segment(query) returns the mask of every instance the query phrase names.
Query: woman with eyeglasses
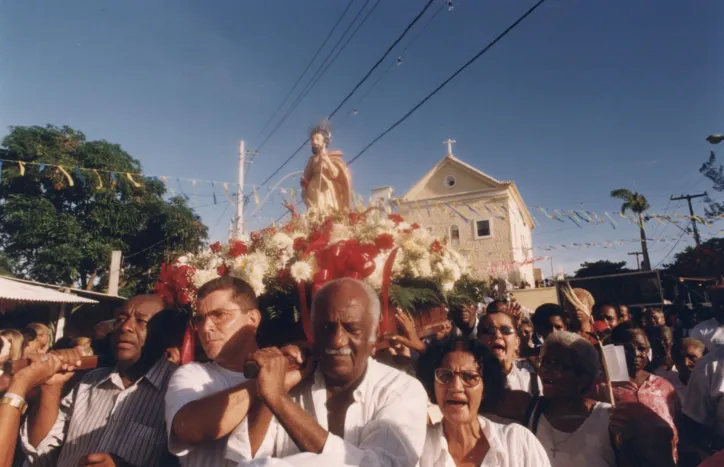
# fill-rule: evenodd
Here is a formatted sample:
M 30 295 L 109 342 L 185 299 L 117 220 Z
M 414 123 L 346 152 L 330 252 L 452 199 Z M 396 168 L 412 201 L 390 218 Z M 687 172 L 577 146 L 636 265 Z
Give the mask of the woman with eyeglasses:
M 420 467 L 496 466 L 501 467 L 545 467 L 550 465 L 547 455 L 540 444 L 528 430 L 517 424 L 504 425 L 493 422 L 479 414 L 479 407 L 497 404 L 504 390 L 504 377 L 499 361 L 484 347 L 477 342 L 466 339 L 452 339 L 431 344 L 420 358 L 417 376 L 426 388 L 431 401 L 439 406 L 443 417 L 441 422 L 429 425 L 423 453 L 419 463 Z
M 511 314 L 501 310 L 491 310 L 480 321 L 477 332 L 478 341 L 486 347 L 501 363 L 506 379 L 506 389 L 524 391 L 537 396 L 540 392 L 540 386 L 532 364 L 526 359 L 519 359 L 518 355 L 520 343 L 516 319 Z
M 585 394 L 591 389 L 600 370 L 598 352 L 592 344 L 578 334 L 565 331 L 557 331 L 550 334 L 544 342 L 538 364 L 544 397 L 534 399 L 525 416 L 525 422 L 544 447 L 553 467 L 612 467 L 617 465 L 609 431 L 609 404 L 586 398 Z

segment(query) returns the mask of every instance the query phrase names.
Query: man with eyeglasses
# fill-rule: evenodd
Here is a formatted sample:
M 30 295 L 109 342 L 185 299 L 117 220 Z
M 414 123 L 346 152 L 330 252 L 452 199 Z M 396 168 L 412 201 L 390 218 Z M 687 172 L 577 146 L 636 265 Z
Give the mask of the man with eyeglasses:
M 283 384 L 288 363 L 285 355 L 276 348 L 263 349 L 252 356 L 261 368 L 257 380 L 257 393 L 276 418 L 270 433 L 275 439 L 274 453 L 277 459 L 260 459 L 243 463 L 239 466 L 277 466 L 281 467 L 324 466 L 413 467 L 417 465 L 422 452 L 426 434 L 427 396 L 420 382 L 405 373 L 375 361 L 371 356 L 376 339 L 380 313 L 380 300 L 374 289 L 364 282 L 347 278 L 328 282 L 315 294 L 312 306 L 313 354 L 318 363 L 316 373 L 289 393 Z
M 243 366 L 250 355 L 257 350 L 256 332 L 261 320 L 256 296 L 250 285 L 240 279 L 227 276 L 210 280 L 198 290 L 194 326 L 200 342 L 210 361 L 205 363 L 192 362 L 179 368 L 170 381 L 165 403 L 169 450 L 179 457 L 183 466 L 216 466 L 235 465 L 241 460 L 271 454 L 271 440 L 262 444 L 272 416 L 256 396 L 256 381 L 244 378 Z M 289 389 L 301 379 L 301 372 L 291 372 L 286 379 Z

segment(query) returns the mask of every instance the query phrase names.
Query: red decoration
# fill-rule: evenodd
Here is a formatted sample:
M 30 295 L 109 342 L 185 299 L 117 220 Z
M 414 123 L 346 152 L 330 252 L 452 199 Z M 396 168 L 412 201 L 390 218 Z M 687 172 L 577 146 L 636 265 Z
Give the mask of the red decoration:
M 189 321 L 185 330 L 183 341 L 181 349 L 181 364 L 183 365 L 188 363 L 194 360 L 194 344 L 195 340 L 193 327 Z
M 301 309 L 301 319 L 302 325 L 306 340 L 311 343 L 313 342 L 312 326 L 311 321 L 311 316 L 307 301 L 306 288 L 306 284 L 301 282 L 297 283 L 297 287 L 300 299 Z
M 381 233 L 376 237 L 375 241 L 375 245 L 381 250 L 391 250 L 394 246 L 394 238 L 391 234 L 385 233 Z
M 396 226 L 405 221 L 404 220 L 399 214 L 389 214 L 388 217 L 388 219 L 393 221 L 394 222 Z
M 213 253 L 217 253 L 222 250 L 222 246 L 220 242 L 218 241 L 216 242 L 215 242 L 210 245 L 210 249 Z
M 389 289 L 391 281 L 391 274 L 394 263 L 399 247 L 392 250 L 383 267 L 383 272 L 381 292 L 382 319 L 378 332 L 380 336 L 390 331 L 392 327 L 389 316 Z
M 435 240 L 431 245 L 430 250 L 433 253 L 442 253 L 444 249 L 442 245 L 439 240 Z
M 219 276 L 225 276 L 229 275 L 229 271 L 230 272 L 228 267 L 224 265 L 222 265 L 217 267 L 217 272 Z
M 248 253 L 248 246 L 244 242 L 237 240 L 231 240 L 229 244 L 229 255 L 235 258 Z M 254 238 L 254 234 L 252 234 L 252 239 Z

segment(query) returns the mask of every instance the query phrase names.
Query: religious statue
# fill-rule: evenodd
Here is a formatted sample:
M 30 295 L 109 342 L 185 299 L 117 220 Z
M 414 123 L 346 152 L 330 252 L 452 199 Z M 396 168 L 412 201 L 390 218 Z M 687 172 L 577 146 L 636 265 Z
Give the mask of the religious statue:
M 323 213 L 330 213 L 336 211 L 347 212 L 350 208 L 350 204 L 353 199 L 352 192 L 350 171 L 342 159 L 342 152 L 338 151 L 328 152 L 328 146 L 331 139 L 331 132 L 326 122 L 313 128 L 310 132 L 311 147 L 313 155 L 309 158 L 302 177 L 301 182 L 303 200 L 308 209 L 313 209 Z

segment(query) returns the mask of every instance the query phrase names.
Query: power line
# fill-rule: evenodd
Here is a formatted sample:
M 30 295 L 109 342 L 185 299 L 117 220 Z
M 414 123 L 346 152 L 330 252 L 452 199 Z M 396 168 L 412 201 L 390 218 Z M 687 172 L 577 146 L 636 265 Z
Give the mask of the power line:
M 368 4 L 370 0 L 366 0 L 362 7 L 347 26 L 345 30 L 311 77 L 307 82 L 300 93 L 295 99 L 281 118 L 259 146 L 259 148 L 263 147 L 287 119 L 292 114 L 321 78 L 327 70 L 336 59 L 339 54 L 335 55 L 331 62 L 329 60 L 332 55 L 337 49 Z M 354 32 L 350 37 L 350 40 L 356 33 L 379 3 L 379 0 L 377 4 L 373 7 Z M 341 52 L 349 42 L 349 39 L 340 50 L 338 51 Z M 329 65 L 325 68 L 325 64 Z
M 541 5 L 547 0 L 540 0 L 486 46 L 429 94 L 402 117 L 365 147 L 353 158 L 349 161 L 348 166 L 352 163 L 367 151 L 371 147 L 409 117 L 450 82 L 491 48 L 511 31 L 520 23 L 531 14 Z
M 330 120 L 339 110 L 364 83 L 369 77 L 379 66 L 389 54 L 392 50 L 405 36 L 430 7 L 434 0 L 428 0 L 427 4 L 407 26 L 402 33 L 385 52 L 382 56 L 370 69 L 351 91 L 333 111 L 328 117 Z M 299 147 L 296 151 L 283 162 L 266 180 L 267 181 L 271 180 L 286 164 L 294 158 L 309 140 L 309 136 Z
M 294 84 L 282 102 L 266 122 L 255 139 L 258 139 L 264 132 L 268 126 L 278 114 L 301 81 L 304 76 L 323 49 L 339 25 L 354 1 L 355 0 L 350 0 L 340 16 L 338 18 L 336 22 L 303 71 L 299 76 Z

